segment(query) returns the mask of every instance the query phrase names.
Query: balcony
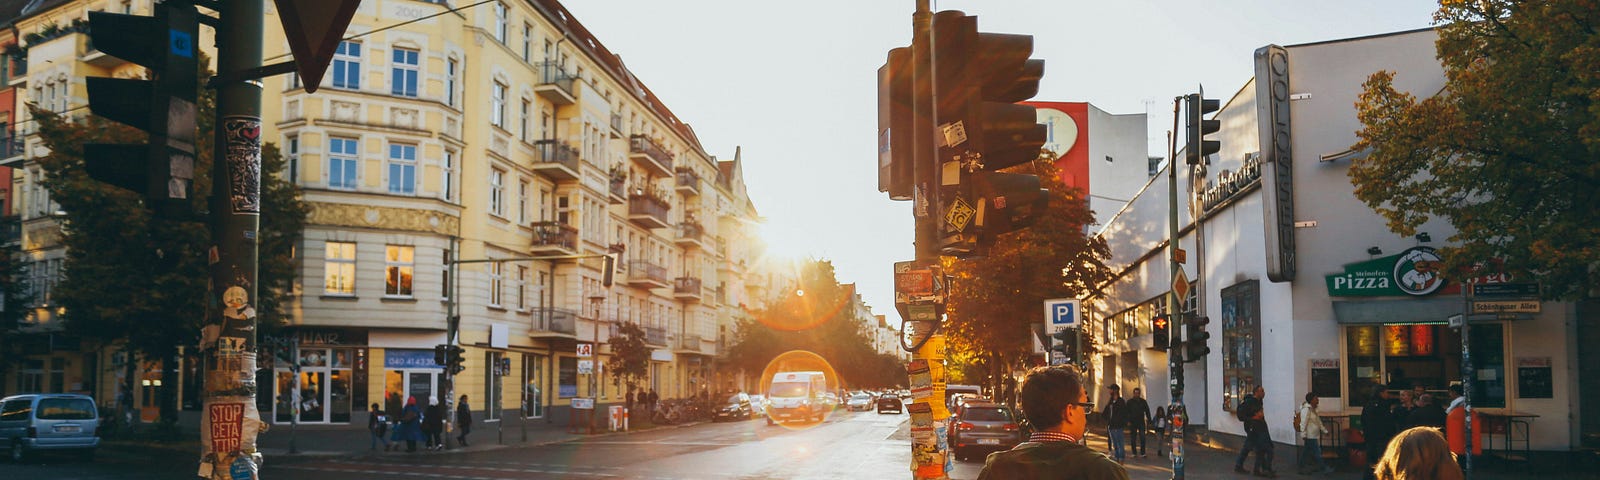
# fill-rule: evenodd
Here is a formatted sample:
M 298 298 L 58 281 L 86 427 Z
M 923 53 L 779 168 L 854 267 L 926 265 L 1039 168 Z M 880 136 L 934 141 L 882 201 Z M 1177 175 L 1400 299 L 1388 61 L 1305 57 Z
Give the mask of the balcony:
M 675 346 L 675 353 L 692 354 L 706 354 L 702 346 L 702 336 L 695 334 L 685 334 L 679 336 L 677 344 Z
M 700 193 L 700 178 L 693 170 L 682 169 L 676 171 L 676 188 L 677 192 L 686 196 L 698 196 Z
M 649 137 L 642 135 L 633 135 L 630 139 L 630 145 L 629 156 L 653 175 L 658 176 L 668 176 L 673 174 L 673 156 Z
M 658 327 L 643 327 L 645 334 L 647 344 L 663 347 L 668 346 L 668 337 L 665 329 Z
M 627 183 L 625 176 L 613 175 L 609 180 L 609 200 L 610 204 L 621 204 L 626 203 L 628 196 L 626 185 Z
M 702 279 L 693 277 L 677 277 L 674 282 L 674 290 L 673 295 L 676 300 L 682 301 L 688 303 L 699 303 L 702 299 Z
M 623 125 L 622 115 L 613 113 L 610 117 L 610 137 L 620 139 L 625 137 Z
M 579 253 L 578 244 L 579 237 L 577 228 L 562 222 L 553 221 L 535 222 L 531 225 L 534 235 L 530 253 L 536 255 L 542 254 L 553 255 L 574 255 Z
M 704 229 L 699 223 L 691 220 L 678 224 L 678 234 L 675 240 L 676 244 L 682 247 L 703 249 L 706 247 Z
M 671 225 L 668 219 L 668 213 L 670 206 L 662 195 L 647 193 L 635 193 L 629 196 L 629 220 L 644 228 L 650 229 L 665 228 Z
M 561 308 L 543 308 L 535 310 L 531 325 L 529 336 L 535 338 L 547 337 L 576 338 L 576 326 L 579 312 Z
M 579 178 L 580 172 L 579 162 L 580 154 L 579 150 L 567 143 L 554 140 L 541 140 L 533 142 L 537 156 L 534 160 L 533 166 L 534 170 L 557 180 L 574 180 Z
M 0 166 L 20 166 L 24 159 L 25 147 L 25 140 L 22 134 L 13 133 L 4 136 L 0 136 Z
M 572 105 L 577 101 L 576 88 L 577 83 L 575 77 L 567 73 L 556 63 L 547 61 L 542 64 L 540 70 L 540 82 L 533 88 L 537 94 L 557 105 Z
M 635 260 L 628 263 L 627 283 L 632 286 L 649 289 L 662 288 L 673 286 L 672 282 L 668 279 L 665 267 L 650 262 L 641 260 Z

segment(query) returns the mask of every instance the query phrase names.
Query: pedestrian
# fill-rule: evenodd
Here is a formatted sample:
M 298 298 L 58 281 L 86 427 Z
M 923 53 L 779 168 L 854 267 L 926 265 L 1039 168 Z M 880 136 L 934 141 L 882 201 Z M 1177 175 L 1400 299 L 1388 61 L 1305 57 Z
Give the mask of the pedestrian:
M 1272 466 L 1274 452 L 1272 443 L 1265 418 L 1262 400 L 1265 394 L 1264 386 L 1257 385 L 1253 391 L 1253 395 L 1245 397 L 1236 411 L 1236 415 L 1243 422 L 1246 438 L 1242 449 L 1236 460 L 1235 473 L 1247 473 L 1266 478 L 1273 478 L 1277 476 Z M 1247 457 L 1252 451 L 1257 453 L 1253 469 L 1247 472 L 1243 466 Z
M 1456 455 L 1458 461 L 1465 461 L 1467 455 L 1465 425 L 1467 412 L 1463 387 L 1459 384 L 1455 384 L 1448 387 L 1453 399 L 1447 410 L 1446 435 L 1451 451 Z M 1482 438 L 1483 424 L 1479 419 L 1478 412 L 1472 411 L 1471 416 L 1473 429 L 1472 456 L 1481 455 L 1483 446 Z
M 659 408 L 659 396 L 653 388 L 648 390 L 647 403 L 652 412 Z
M 1392 397 L 1392 393 L 1381 385 L 1377 385 L 1378 394 L 1367 404 L 1363 408 L 1361 416 L 1366 458 L 1366 464 L 1369 468 L 1363 477 L 1368 479 L 1375 478 L 1372 470 L 1388 443 L 1395 433 L 1393 411 L 1398 404 Z
M 1101 414 L 1107 419 L 1107 431 L 1109 443 L 1110 456 L 1119 463 L 1123 463 L 1125 459 L 1125 443 L 1126 439 L 1124 430 L 1128 427 L 1128 414 L 1126 401 L 1120 397 L 1120 385 L 1113 384 L 1108 387 L 1110 398 Z
M 471 433 L 472 417 L 472 413 L 468 403 L 468 395 L 460 395 L 456 412 L 456 419 L 457 427 L 460 431 L 457 438 L 462 447 L 468 446 L 467 435 Z
M 1168 447 L 1168 439 L 1167 435 L 1168 425 L 1167 412 L 1163 406 L 1158 406 L 1154 414 L 1153 423 L 1157 438 L 1157 451 L 1158 457 L 1164 457 L 1165 452 Z
M 636 392 L 633 391 L 630 385 L 629 391 L 624 394 L 625 406 L 625 410 L 630 412 L 633 410 L 636 399 Z
M 1407 423 L 1412 426 L 1428 426 L 1443 429 L 1446 423 L 1447 415 L 1443 407 L 1431 395 L 1426 393 L 1417 398 L 1416 406 L 1409 415 Z
M 1397 432 L 1405 430 L 1412 426 L 1409 419 L 1411 413 L 1416 407 L 1415 401 L 1416 397 L 1412 390 L 1408 389 L 1398 391 L 1399 400 L 1393 411 L 1394 421 L 1394 430 Z
M 1131 454 L 1141 457 L 1147 457 L 1147 451 L 1145 439 L 1149 425 L 1150 411 L 1148 403 L 1141 395 L 1141 388 L 1133 388 L 1131 397 L 1126 401 L 1126 408 L 1128 424 L 1127 430 L 1130 437 Z
M 1106 456 L 1079 443 L 1086 431 L 1088 409 L 1092 408 L 1078 371 L 1070 366 L 1034 368 L 1023 381 L 1018 393 L 1024 416 L 1035 430 L 1026 441 L 1009 450 L 990 454 L 977 480 L 1008 479 L 1052 480 L 1059 479 L 1092 480 L 1128 480 L 1125 468 Z
M 368 428 L 371 435 L 370 450 L 376 450 L 379 443 L 383 445 L 385 451 L 390 450 L 390 443 L 386 437 L 388 429 L 388 423 L 377 403 L 372 403 L 369 410 L 369 417 Z
M 1299 461 L 1297 466 L 1298 472 L 1302 475 L 1315 472 L 1330 473 L 1334 470 L 1323 461 L 1320 441 L 1321 437 L 1328 432 L 1317 412 L 1319 404 L 1319 399 L 1314 392 L 1308 392 L 1305 396 L 1305 401 L 1300 407 L 1298 417 L 1299 424 L 1294 427 L 1299 431 L 1302 442 Z
M 1381 460 L 1377 463 L 1375 476 L 1379 480 L 1408 480 L 1415 479 L 1438 480 L 1462 480 L 1464 476 L 1453 455 L 1446 440 L 1435 427 L 1416 427 L 1401 432 L 1388 444 Z
M 431 450 L 441 450 L 443 446 L 442 435 L 444 424 L 445 410 L 438 401 L 437 397 L 430 397 L 428 406 L 423 415 L 421 427 L 426 439 L 425 448 Z
M 424 439 L 420 426 L 422 411 L 417 405 L 417 400 L 415 396 L 409 396 L 400 416 L 399 423 L 395 428 L 392 440 L 406 442 L 408 452 L 415 452 L 417 448 L 417 442 Z

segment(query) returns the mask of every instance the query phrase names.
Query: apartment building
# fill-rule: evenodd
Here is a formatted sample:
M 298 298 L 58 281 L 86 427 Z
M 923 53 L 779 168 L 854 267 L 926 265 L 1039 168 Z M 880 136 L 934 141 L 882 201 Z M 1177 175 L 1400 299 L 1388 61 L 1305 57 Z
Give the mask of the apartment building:
M 692 129 L 556 0 L 509 0 L 455 8 L 441 1 L 371 0 L 362 3 L 315 94 L 307 93 L 299 78 L 289 75 L 263 79 L 263 135 L 290 157 L 283 175 L 299 185 L 312 209 L 299 248 L 301 264 L 286 339 L 299 342 L 298 371 L 281 361 L 260 372 L 259 407 L 269 423 L 345 423 L 372 402 L 396 409 L 407 396 L 443 398 L 442 367 L 434 362 L 434 346 L 445 342 L 449 317 L 458 316 L 467 365 L 453 385 L 490 422 L 511 416 L 565 420 L 574 398 L 593 398 L 600 404 L 621 402 L 625 390 L 609 377 L 607 341 L 621 322 L 638 323 L 653 348 L 646 387 L 667 399 L 713 389 L 721 375 L 714 361 L 755 296 L 744 279 L 763 251 L 752 227 L 760 220 L 743 181 L 740 154 L 723 161 L 707 152 Z M 58 98 L 64 109 L 84 105 L 82 77 L 136 74 L 137 68 L 93 50 L 81 32 L 27 48 L 24 102 Z M 88 10 L 122 9 L 148 14 L 150 1 L 60 1 L 21 13 L 17 31 L 28 32 L 85 18 Z M 60 258 L 29 222 L 60 228 L 43 207 L 23 211 L 25 253 L 35 264 Z M 266 63 L 286 60 L 290 51 L 269 1 L 265 45 Z M 105 354 L 52 351 L 41 355 L 84 360 L 82 390 L 92 390 Z M 47 205 L 25 155 L 15 160 L 24 200 Z M 604 254 L 619 255 L 614 286 L 602 285 Z M 579 345 L 599 342 L 593 358 L 578 357 Z

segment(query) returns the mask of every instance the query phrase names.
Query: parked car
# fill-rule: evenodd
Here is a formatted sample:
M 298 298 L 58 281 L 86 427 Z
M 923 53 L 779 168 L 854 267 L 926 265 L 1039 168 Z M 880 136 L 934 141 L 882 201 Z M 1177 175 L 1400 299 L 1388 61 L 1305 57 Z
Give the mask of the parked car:
M 845 404 L 848 411 L 867 411 L 872 409 L 874 404 L 872 395 L 864 393 L 860 393 L 850 396 Z
M 721 405 L 716 408 L 713 418 L 714 422 L 726 419 L 731 420 L 745 420 L 753 417 L 754 413 L 753 403 L 747 394 L 741 392 L 730 395 Z
M 0 398 L 0 441 L 12 462 L 21 462 L 35 453 L 49 451 L 72 452 L 87 460 L 92 460 L 100 441 L 97 435 L 98 419 L 97 407 L 92 397 L 75 394 L 28 394 Z
M 893 393 L 887 393 L 878 397 L 875 403 L 877 413 L 882 414 L 889 410 L 893 410 L 896 413 L 904 413 L 903 404 L 899 396 Z
M 1016 414 L 1009 408 L 1002 405 L 984 402 L 969 402 L 960 406 L 959 414 L 951 416 L 951 427 L 947 440 L 954 456 L 958 460 L 970 457 L 978 451 L 990 451 L 1007 450 L 1020 443 L 1023 439 L 1021 429 Z
M 830 411 L 841 406 L 842 405 L 838 396 L 832 392 L 827 392 L 823 394 L 823 402 L 826 407 L 826 410 Z
M 753 414 L 765 416 L 767 413 L 767 400 L 765 395 L 758 394 L 754 395 L 749 395 L 750 403 Z

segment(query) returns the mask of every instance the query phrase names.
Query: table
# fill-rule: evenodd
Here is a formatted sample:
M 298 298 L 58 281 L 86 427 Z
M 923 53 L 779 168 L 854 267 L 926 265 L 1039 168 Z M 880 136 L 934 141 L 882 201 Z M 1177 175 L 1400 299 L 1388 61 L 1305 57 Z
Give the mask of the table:
M 1484 424 L 1482 428 L 1485 451 L 1496 450 L 1501 458 L 1508 460 L 1527 460 L 1531 449 L 1531 428 L 1532 420 L 1540 416 L 1535 414 L 1497 409 L 1477 409 L 1476 412 Z M 1495 436 L 1501 437 L 1500 448 L 1496 448 Z M 1517 448 L 1517 442 L 1521 442 L 1521 450 Z M 1474 430 L 1478 430 L 1480 426 L 1474 425 Z

